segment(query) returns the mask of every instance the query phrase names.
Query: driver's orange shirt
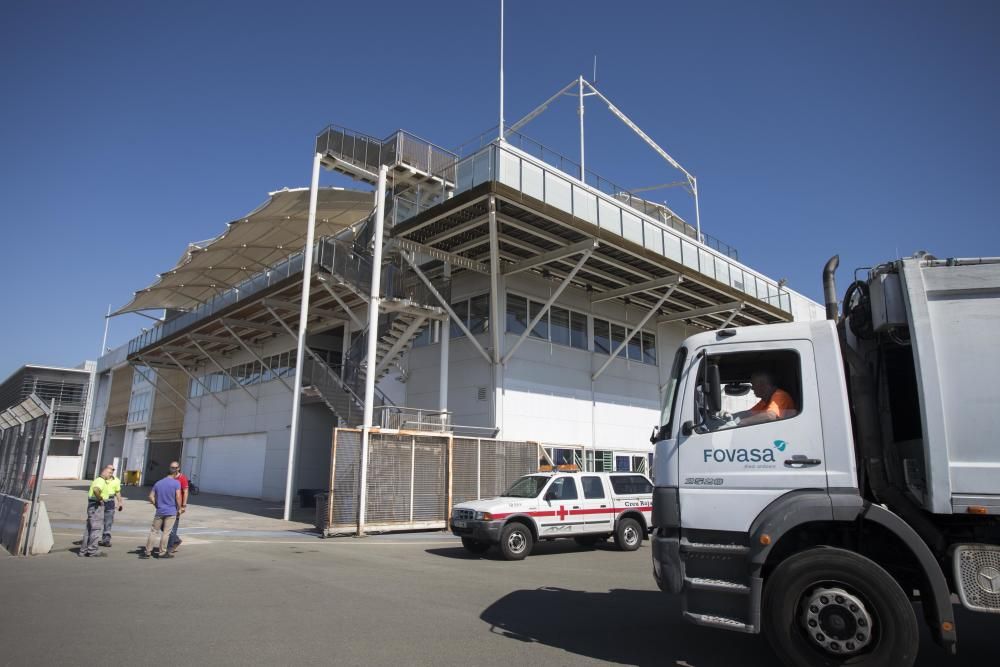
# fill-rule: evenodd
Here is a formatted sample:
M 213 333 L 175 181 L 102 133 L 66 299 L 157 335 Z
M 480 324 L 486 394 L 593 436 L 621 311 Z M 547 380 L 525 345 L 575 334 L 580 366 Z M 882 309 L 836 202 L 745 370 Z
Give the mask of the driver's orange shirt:
M 780 389 L 775 389 L 769 400 L 762 399 L 750 409 L 751 413 L 756 414 L 764 412 L 768 412 L 774 415 L 777 420 L 786 417 L 789 411 L 796 411 L 796 406 L 794 401 L 788 393 Z

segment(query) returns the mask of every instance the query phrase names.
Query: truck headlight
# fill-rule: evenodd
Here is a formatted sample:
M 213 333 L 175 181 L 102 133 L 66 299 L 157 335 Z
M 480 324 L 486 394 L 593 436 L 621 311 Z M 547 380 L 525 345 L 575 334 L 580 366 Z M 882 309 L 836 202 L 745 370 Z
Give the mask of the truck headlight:
M 492 515 L 488 512 L 476 512 L 475 517 L 476 520 L 484 520 L 488 521 L 493 519 Z

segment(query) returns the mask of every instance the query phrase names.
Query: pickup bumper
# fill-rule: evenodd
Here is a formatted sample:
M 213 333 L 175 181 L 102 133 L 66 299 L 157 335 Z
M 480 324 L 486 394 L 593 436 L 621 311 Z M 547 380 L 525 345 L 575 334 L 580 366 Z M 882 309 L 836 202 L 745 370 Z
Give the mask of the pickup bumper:
M 467 520 L 459 523 L 464 523 L 464 525 L 456 525 L 456 521 L 452 520 L 450 527 L 453 534 L 460 537 L 469 538 L 482 542 L 493 543 L 498 543 L 503 525 L 502 521 Z

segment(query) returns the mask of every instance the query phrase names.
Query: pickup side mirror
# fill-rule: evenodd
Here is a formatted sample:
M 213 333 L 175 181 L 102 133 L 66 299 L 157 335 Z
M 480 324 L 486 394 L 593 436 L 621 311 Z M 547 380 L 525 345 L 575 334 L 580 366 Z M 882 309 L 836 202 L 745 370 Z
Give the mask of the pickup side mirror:
M 694 432 L 695 427 L 693 421 L 689 420 L 683 423 L 681 427 L 681 431 L 683 436 L 687 437 L 691 436 Z

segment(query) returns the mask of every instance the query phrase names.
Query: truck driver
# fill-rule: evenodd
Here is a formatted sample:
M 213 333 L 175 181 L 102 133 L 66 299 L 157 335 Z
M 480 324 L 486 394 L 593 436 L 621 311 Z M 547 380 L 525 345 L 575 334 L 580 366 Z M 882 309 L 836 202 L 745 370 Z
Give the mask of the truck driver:
M 753 392 L 760 400 L 749 410 L 737 414 L 740 426 L 762 423 L 789 418 L 797 414 L 797 407 L 789 393 L 775 386 L 772 376 L 765 372 L 755 372 L 751 377 L 751 384 Z

